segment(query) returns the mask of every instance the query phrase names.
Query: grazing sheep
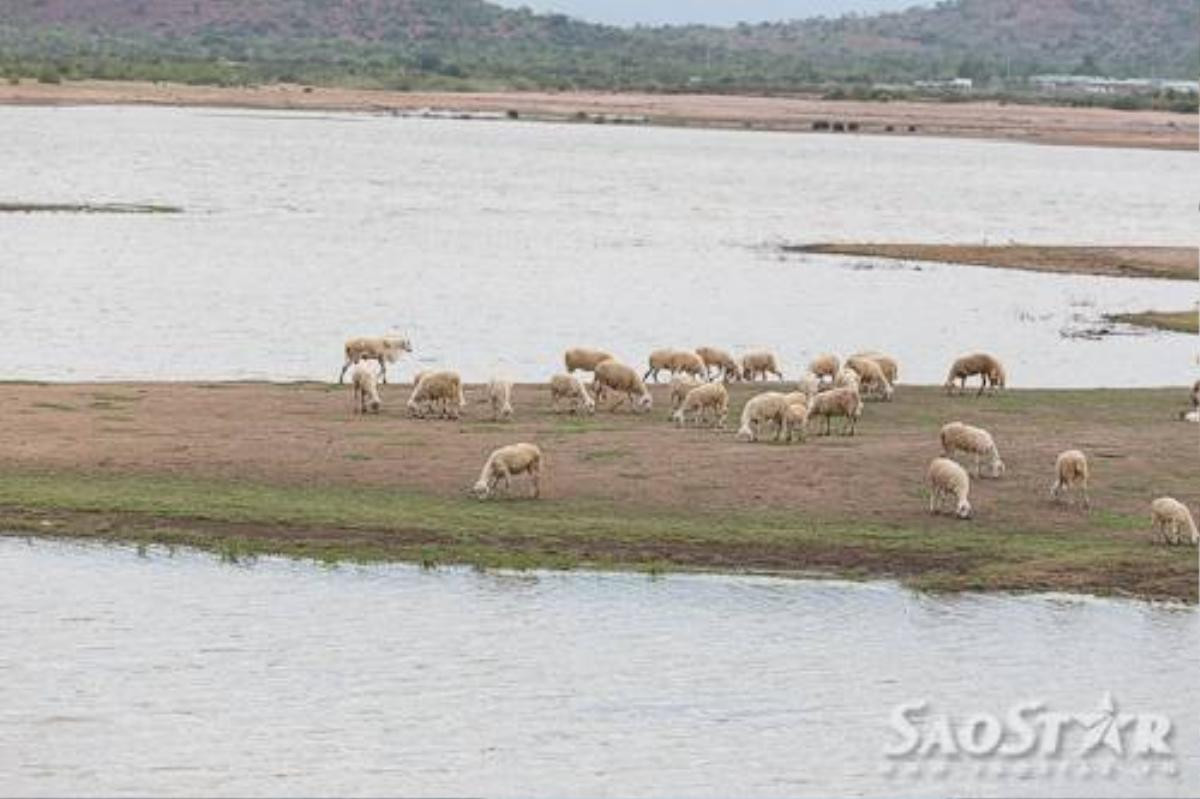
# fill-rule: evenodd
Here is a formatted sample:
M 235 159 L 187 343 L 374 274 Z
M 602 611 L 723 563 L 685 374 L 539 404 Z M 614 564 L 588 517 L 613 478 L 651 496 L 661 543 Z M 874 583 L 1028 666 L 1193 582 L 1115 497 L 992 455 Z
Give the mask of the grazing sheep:
M 565 371 L 569 374 L 577 370 L 593 372 L 598 364 L 606 360 L 610 360 L 614 357 L 605 351 L 585 348 L 570 348 L 564 354 Z
M 777 392 L 766 392 L 753 397 L 743 406 L 737 438 L 742 441 L 756 442 L 765 425 L 772 424 L 776 425 L 775 440 L 779 440 L 786 430 L 788 407 L 784 394 Z
M 894 393 L 894 389 L 879 364 L 873 360 L 863 357 L 852 357 L 847 360 L 845 368 L 859 375 L 860 381 L 860 390 L 867 396 L 880 398 L 886 401 L 890 401 Z
M 560 400 L 568 400 L 571 406 L 570 410 L 573 414 L 581 411 L 587 414 L 595 413 L 595 402 L 589 393 L 585 385 L 575 376 L 567 374 L 556 374 L 552 378 L 550 383 L 552 406 L 558 412 Z
M 786 442 L 791 443 L 798 438 L 802 443 L 807 437 L 807 427 L 809 411 L 808 406 L 808 395 L 802 392 L 793 392 L 784 396 L 788 407 L 785 417 L 786 435 Z
M 1056 461 L 1056 479 L 1052 485 L 1050 493 L 1052 499 L 1057 501 L 1069 488 L 1078 487 L 1082 492 L 1084 508 L 1090 508 L 1090 498 L 1088 492 L 1088 485 L 1089 469 L 1087 459 L 1082 451 L 1071 449 L 1058 454 Z
M 628 397 L 634 412 L 648 412 L 652 407 L 652 398 L 641 377 L 630 367 L 613 359 L 609 359 L 598 364 L 594 370 L 595 381 L 593 385 L 597 401 L 601 401 L 604 393 L 611 391 L 624 396 L 609 409 L 614 410 Z
M 815 396 L 821 390 L 821 381 L 819 377 L 811 372 L 807 372 L 796 382 L 795 391 L 803 393 L 809 397 Z
M 851 387 L 857 390 L 861 390 L 861 378 L 857 372 L 851 369 L 843 367 L 834 378 L 832 385 L 833 388 L 838 388 Z
M 715 366 L 717 370 L 717 376 L 726 382 L 737 381 L 740 377 L 740 371 L 737 364 L 729 353 L 721 349 L 710 347 L 700 347 L 695 351 L 705 366 L 705 379 L 712 379 L 713 375 L 708 371 Z
M 540 497 L 540 475 L 543 458 L 542 452 L 538 446 L 528 443 L 518 443 L 499 448 L 492 452 L 483 466 L 480 476 L 472 491 L 479 500 L 486 499 L 492 495 L 498 482 L 502 481 L 507 494 L 511 488 L 510 477 L 522 474 L 529 474 L 532 486 L 534 499 Z
M 652 379 L 657 383 L 659 379 L 658 374 L 660 370 L 666 370 L 670 372 L 673 378 L 678 373 L 690 374 L 698 378 L 706 377 L 707 373 L 706 367 L 698 354 L 685 350 L 663 349 L 652 352 L 649 357 L 649 367 L 642 380 Z
M 1170 497 L 1161 497 L 1151 502 L 1151 515 L 1154 532 L 1161 534 L 1165 543 L 1180 543 L 1184 541 L 1185 535 L 1193 545 L 1200 544 L 1200 533 L 1189 509 L 1182 503 Z
M 841 368 L 840 361 L 836 355 L 827 353 L 816 356 L 809 364 L 808 370 L 822 379 L 827 377 L 832 381 L 835 379 Z
M 487 398 L 492 408 L 493 422 L 501 419 L 508 420 L 513 416 L 513 409 L 511 401 L 513 382 L 506 379 L 494 378 L 489 381 L 487 388 Z
M 845 418 L 846 422 L 843 427 L 843 435 L 853 436 L 863 409 L 863 402 L 857 388 L 846 386 L 821 393 L 811 399 L 808 408 L 808 418 L 823 417 L 825 422 L 823 435 L 829 436 L 832 431 L 832 418 L 836 416 Z
M 981 378 L 981 384 L 976 396 L 981 395 L 988 386 L 995 388 L 1006 388 L 1006 370 L 998 359 L 988 353 L 974 353 L 959 358 L 953 362 L 944 385 L 948 395 L 954 391 L 954 384 L 956 380 L 960 381 L 959 391 L 965 391 L 967 378 L 978 374 Z
M 970 478 L 965 469 L 955 461 L 945 458 L 935 458 L 930 463 L 927 474 L 930 490 L 930 513 L 937 514 L 943 500 L 947 498 L 952 499 L 955 505 L 955 515 L 961 519 L 969 519 L 973 512 L 969 500 Z
M 713 382 L 699 385 L 688 392 L 682 403 L 671 416 L 678 426 L 686 426 L 689 416 L 694 423 L 701 424 L 707 419 L 710 410 L 713 414 L 715 426 L 721 430 L 725 428 L 728 412 L 728 391 L 722 382 Z
M 360 337 L 347 340 L 344 345 L 345 362 L 339 375 L 338 384 L 343 383 L 346 370 L 361 360 L 375 360 L 379 363 L 382 382 L 386 384 L 386 363 L 394 363 L 402 352 L 412 353 L 411 343 L 406 337 L 398 336 L 386 337 Z
M 851 358 L 865 358 L 875 362 L 883 372 L 888 382 L 894 386 L 898 379 L 898 363 L 893 357 L 877 351 L 866 351 L 854 354 Z
M 991 435 L 986 430 L 956 421 L 944 425 L 939 433 L 944 457 L 950 458 L 959 451 L 975 456 L 976 476 L 983 477 L 982 461 L 985 456 L 988 460 L 988 476 L 997 478 L 1003 475 L 1005 466 L 999 455 L 998 450 Z
M 353 409 L 356 414 L 364 414 L 369 411 L 376 413 L 380 411 L 381 403 L 377 378 L 374 372 L 364 364 L 356 364 L 351 372 Z
M 466 405 L 461 379 L 457 373 L 452 371 L 430 371 L 423 374 L 410 396 L 407 405 L 410 415 L 422 418 L 427 414 L 433 412 L 435 405 L 440 405 L 440 416 L 456 419 L 460 418 L 460 409 Z
M 774 374 L 779 380 L 783 381 L 783 376 L 778 367 L 775 355 L 768 351 L 753 351 L 743 355 L 741 361 L 742 378 L 747 381 L 754 381 L 759 374 L 765 381 L 768 374 Z
M 688 393 L 693 389 L 702 384 L 699 380 L 687 375 L 674 377 L 670 384 L 671 416 L 682 405 Z

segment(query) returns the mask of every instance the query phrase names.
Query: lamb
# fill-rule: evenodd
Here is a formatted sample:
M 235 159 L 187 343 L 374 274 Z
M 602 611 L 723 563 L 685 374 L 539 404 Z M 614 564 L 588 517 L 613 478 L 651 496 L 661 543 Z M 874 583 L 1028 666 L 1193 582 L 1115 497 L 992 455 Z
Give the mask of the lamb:
M 670 391 L 671 409 L 672 415 L 683 404 L 688 393 L 693 389 L 702 384 L 701 381 L 686 375 L 673 378 L 670 384 Z
M 880 365 L 873 360 L 859 356 L 849 358 L 846 363 L 846 368 L 859 375 L 861 388 L 871 396 L 881 398 L 886 401 L 890 401 L 895 391 Z
M 724 350 L 711 347 L 699 347 L 695 351 L 705 366 L 705 379 L 712 379 L 713 377 L 709 370 L 714 367 L 717 369 L 717 376 L 727 382 L 739 380 L 740 371 L 732 356 Z
M 980 396 L 989 385 L 994 388 L 1006 388 L 1006 370 L 998 359 L 988 353 L 974 353 L 959 358 L 953 362 L 944 385 L 948 394 L 953 392 L 955 380 L 960 381 L 960 391 L 965 391 L 968 377 L 980 374 L 981 384 L 976 396 Z
M 1185 534 L 1193 545 L 1200 544 L 1200 534 L 1190 511 L 1187 506 L 1171 497 L 1161 497 L 1151 502 L 1151 515 L 1154 532 L 1161 534 L 1165 543 L 1183 543 Z
M 784 394 L 777 392 L 766 392 L 752 397 L 743 407 L 737 439 L 751 443 L 757 441 L 763 426 L 772 423 L 776 425 L 775 440 L 779 440 L 786 430 L 788 405 Z
M 820 378 L 828 377 L 833 382 L 840 370 L 841 366 L 840 361 L 836 355 L 826 353 L 817 356 L 810 362 L 808 370 Z
M 460 409 L 466 405 L 461 379 L 457 373 L 452 371 L 431 371 L 423 374 L 410 396 L 407 405 L 410 415 L 422 418 L 433 410 L 434 404 L 440 404 L 440 416 L 456 419 L 460 417 Z
M 589 393 L 585 385 L 575 376 L 567 374 L 556 374 L 551 379 L 550 385 L 552 405 L 555 411 L 558 410 L 560 400 L 568 400 L 571 405 L 570 411 L 575 414 L 581 410 L 587 414 L 595 413 L 595 402 Z
M 930 513 L 934 514 L 938 513 L 943 500 L 949 498 L 955 502 L 955 515 L 961 519 L 969 519 L 973 512 L 968 498 L 970 486 L 970 477 L 964 468 L 953 460 L 939 457 L 932 460 L 929 466 L 927 474 L 930 490 Z
M 723 383 L 718 382 L 700 384 L 688 392 L 681 406 L 674 411 L 672 417 L 678 426 L 686 426 L 688 417 L 697 424 L 701 423 L 707 418 L 709 411 L 713 412 L 716 428 L 725 429 L 728 412 L 728 392 Z
M 540 475 L 543 458 L 542 452 L 538 446 L 528 443 L 518 443 L 499 448 L 492 452 L 483 466 L 480 476 L 472 490 L 476 497 L 482 501 L 492 495 L 498 482 L 502 481 L 507 494 L 511 488 L 510 477 L 526 473 L 531 480 L 533 498 L 540 497 Z
M 865 351 L 854 354 L 851 358 L 864 358 L 875 362 L 881 369 L 889 383 L 893 385 L 897 382 L 898 376 L 898 363 L 893 357 L 877 351 Z
M 778 367 L 775 355 L 768 351 L 753 351 L 743 355 L 741 361 L 742 378 L 747 381 L 754 381 L 760 374 L 765 381 L 768 374 L 774 374 L 779 380 L 783 381 L 783 376 Z
M 821 390 L 821 381 L 819 377 L 811 372 L 807 372 L 796 382 L 795 391 L 803 393 L 809 397 L 815 396 Z
M 1090 508 L 1090 498 L 1088 492 L 1088 485 L 1089 469 L 1087 459 L 1083 452 L 1074 449 L 1064 451 L 1057 456 L 1056 463 L 1056 479 L 1052 485 L 1050 493 L 1052 499 L 1057 501 L 1067 490 L 1073 487 L 1078 487 L 1082 492 L 1084 508 Z
M 506 379 L 494 378 L 489 381 L 487 388 L 487 398 L 492 408 L 493 422 L 501 419 L 508 420 L 513 416 L 513 409 L 511 401 L 513 382 Z
M 861 390 L 861 378 L 857 372 L 851 369 L 843 367 L 834 378 L 832 385 L 833 388 L 851 387 L 857 390 Z
M 565 371 L 570 374 L 577 370 L 593 372 L 598 364 L 606 360 L 614 359 L 612 355 L 604 351 L 584 348 L 570 348 L 564 354 Z
M 594 388 L 598 403 L 602 398 L 602 394 L 610 390 L 625 396 L 611 407 L 612 411 L 628 397 L 634 412 L 648 412 L 652 407 L 652 398 L 641 377 L 630 367 L 612 358 L 596 365 L 594 372 Z
M 787 414 L 785 415 L 786 441 L 791 443 L 798 438 L 802 442 L 807 439 L 808 405 L 808 395 L 803 392 L 793 392 L 785 395 L 784 399 L 788 406 Z
M 408 338 L 400 336 L 389 336 L 387 337 L 360 337 L 347 340 L 344 345 L 345 362 L 339 375 L 338 384 L 343 383 L 346 370 L 361 360 L 375 360 L 379 363 L 382 382 L 386 383 L 386 363 L 394 363 L 401 352 L 412 353 L 412 346 Z
M 678 373 L 690 374 L 699 378 L 707 375 L 706 367 L 698 354 L 685 350 L 664 349 L 653 351 L 649 357 L 649 367 L 642 380 L 653 378 L 657 383 L 659 370 L 668 370 L 673 377 Z
M 380 412 L 381 400 L 378 388 L 378 383 L 375 373 L 364 364 L 356 364 L 351 372 L 353 409 L 356 414 L 365 414 L 369 411 L 376 413 Z
M 825 417 L 824 435 L 831 435 L 832 417 L 836 416 L 845 417 L 847 421 L 843 427 L 843 435 L 853 436 L 863 409 L 863 403 L 857 388 L 846 386 L 821 393 L 811 399 L 808 408 L 808 417 Z
M 943 456 L 949 458 L 959 451 L 975 456 L 975 470 L 978 477 L 983 477 L 982 462 L 984 458 L 988 458 L 988 476 L 997 478 L 1003 475 L 1005 466 L 999 455 L 998 450 L 991 435 L 985 430 L 956 421 L 944 425 L 939 433 L 943 451 Z

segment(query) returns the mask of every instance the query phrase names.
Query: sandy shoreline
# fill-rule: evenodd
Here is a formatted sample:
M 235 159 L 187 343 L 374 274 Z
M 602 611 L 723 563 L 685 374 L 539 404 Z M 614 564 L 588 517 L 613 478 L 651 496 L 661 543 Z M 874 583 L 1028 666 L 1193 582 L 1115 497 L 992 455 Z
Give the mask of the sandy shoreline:
M 988 102 L 958 103 L 829 101 L 813 98 L 631 93 L 565 92 L 428 93 L 310 87 L 283 84 L 257 87 L 220 87 L 154 83 L 88 81 L 42 84 L 26 80 L 17 85 L 0 84 L 0 105 L 157 105 L 395 113 L 434 109 L 505 115 L 552 121 L 584 121 L 617 117 L 650 124 L 720 128 L 811 132 L 815 123 L 856 125 L 859 134 L 899 136 L 939 136 L 1009 140 L 1050 144 L 1195 150 L 1200 142 L 1193 117 L 1156 111 L 1127 112 L 1109 109 L 1030 106 Z M 856 135 L 852 133 L 823 132 L 819 135 Z

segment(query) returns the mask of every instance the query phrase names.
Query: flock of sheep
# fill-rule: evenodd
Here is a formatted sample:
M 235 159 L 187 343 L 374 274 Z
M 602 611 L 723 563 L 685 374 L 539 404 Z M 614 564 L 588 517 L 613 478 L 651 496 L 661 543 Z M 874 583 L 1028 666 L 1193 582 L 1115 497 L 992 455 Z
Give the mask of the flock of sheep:
M 678 425 L 710 425 L 724 430 L 728 414 L 729 399 L 726 382 L 784 379 L 774 354 L 766 351 L 747 352 L 738 362 L 724 350 L 703 346 L 694 351 L 663 349 L 650 353 L 647 370 L 642 374 L 602 350 L 571 348 L 564 353 L 564 373 L 554 375 L 549 382 L 552 408 L 590 415 L 610 394 L 616 398 L 610 410 L 628 402 L 635 413 L 649 412 L 654 402 L 645 382 L 670 373 L 671 419 Z M 833 418 L 843 419 L 841 434 L 853 436 L 866 399 L 892 400 L 900 370 L 895 359 L 881 352 L 860 352 L 842 361 L 832 353 L 816 357 L 791 392 L 766 391 L 751 397 L 742 410 L 737 439 L 752 443 L 768 436 L 789 443 L 807 438 L 810 422 L 823 421 L 822 435 L 831 435 Z M 969 499 L 971 475 L 954 457 L 973 459 L 976 478 L 1000 478 L 1006 470 L 995 441 L 987 430 L 953 421 L 940 429 L 941 455 L 929 463 L 930 513 L 937 513 L 949 502 L 957 518 L 968 519 L 974 514 Z M 379 385 L 386 380 L 386 365 L 413 348 L 405 337 L 354 338 L 346 342 L 340 383 L 350 369 L 355 413 L 378 412 L 382 404 Z M 491 452 L 472 491 L 480 500 L 492 496 L 501 482 L 508 493 L 512 476 L 527 475 L 535 498 L 539 496 L 543 453 L 534 443 L 516 443 Z M 407 406 L 410 415 L 458 419 L 466 403 L 461 376 L 451 371 L 417 372 Z M 953 361 L 944 384 L 947 392 L 966 391 L 967 378 L 981 378 L 976 395 L 1005 388 L 1008 379 L 1002 362 L 988 353 L 974 353 Z M 1171 497 L 1161 497 L 1151 502 L 1152 529 L 1167 543 L 1200 543 L 1200 532 L 1187 506 Z M 1073 448 L 1058 455 L 1050 495 L 1057 502 L 1073 490 L 1081 496 L 1084 508 L 1090 508 L 1088 460 L 1082 451 Z M 486 396 L 494 421 L 512 418 L 512 381 L 496 378 L 487 383 Z M 1200 383 L 1192 386 L 1192 410 L 1180 415 L 1187 421 L 1200 421 Z M 589 386 L 574 375 L 581 370 L 594 376 Z M 365 364 L 376 361 L 379 373 Z

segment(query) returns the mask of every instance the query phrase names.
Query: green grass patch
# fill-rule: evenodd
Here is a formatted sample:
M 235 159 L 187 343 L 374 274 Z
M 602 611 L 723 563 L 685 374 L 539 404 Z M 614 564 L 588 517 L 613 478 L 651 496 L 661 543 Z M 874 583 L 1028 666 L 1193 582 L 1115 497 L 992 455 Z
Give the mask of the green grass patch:
M 1200 314 L 1195 310 L 1174 312 L 1150 311 L 1143 312 L 1106 315 L 1107 320 L 1147 328 L 1180 333 L 1200 334 Z

